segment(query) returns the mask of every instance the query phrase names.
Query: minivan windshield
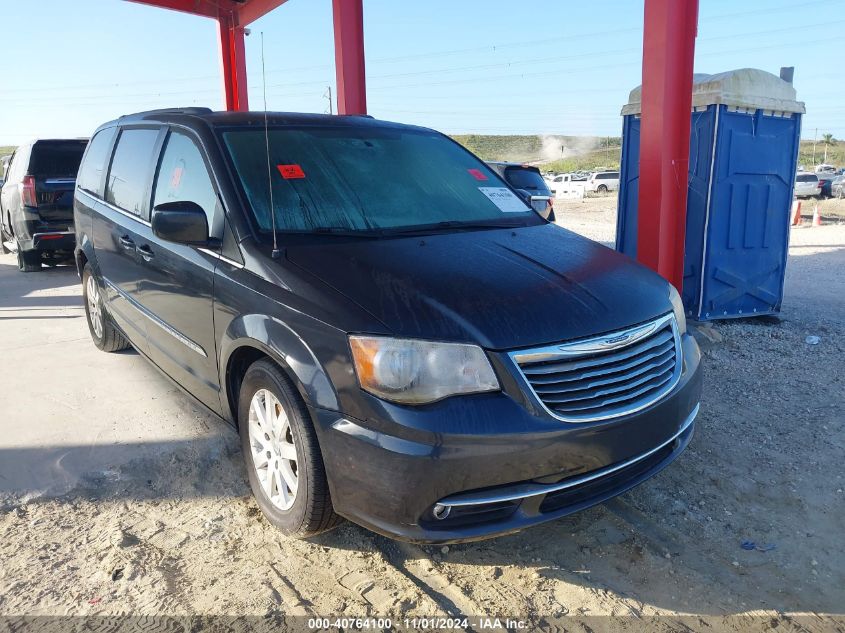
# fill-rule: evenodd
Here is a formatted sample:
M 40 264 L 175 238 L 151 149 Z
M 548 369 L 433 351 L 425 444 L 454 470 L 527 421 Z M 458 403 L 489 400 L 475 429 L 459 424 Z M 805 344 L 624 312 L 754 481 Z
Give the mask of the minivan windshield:
M 463 226 L 522 226 L 542 223 L 541 219 L 484 164 L 447 137 L 431 131 L 385 127 L 269 127 L 269 176 L 264 129 L 230 128 L 221 132 L 258 226 L 263 231 L 271 231 L 270 182 L 277 231 L 302 233 L 391 232 L 429 227 L 453 230 Z

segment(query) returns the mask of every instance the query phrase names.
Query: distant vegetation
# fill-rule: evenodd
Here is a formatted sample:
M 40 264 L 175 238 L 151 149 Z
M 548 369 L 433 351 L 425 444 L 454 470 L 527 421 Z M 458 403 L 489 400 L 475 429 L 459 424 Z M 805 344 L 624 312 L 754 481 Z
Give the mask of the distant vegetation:
M 453 135 L 452 138 L 484 160 L 495 161 L 515 161 L 519 162 L 540 159 L 542 155 L 542 144 L 541 137 L 534 135 L 508 135 L 504 136 L 486 135 Z
M 526 135 L 453 135 L 454 139 L 485 160 L 524 162 L 534 163 L 543 171 L 568 172 L 583 170 L 588 171 L 600 168 L 615 169 L 620 168 L 621 150 L 621 138 Z M 798 163 L 809 171 L 824 161 L 825 149 L 827 149 L 827 163 L 840 167 L 845 167 L 845 141 L 838 141 L 829 134 L 821 135 L 816 144 L 815 163 L 813 159 L 813 140 L 801 140 Z M 561 146 L 570 155 L 560 158 Z
M 621 143 L 621 137 L 590 137 L 539 135 L 453 135 L 454 139 L 485 160 L 498 161 L 531 162 L 538 165 L 542 170 L 571 171 L 601 167 L 618 168 Z
M 825 160 L 825 148 L 827 151 L 827 156 L 826 163 L 839 167 L 845 167 L 845 141 L 838 141 L 830 135 L 825 134 L 816 142 L 815 155 L 815 164 L 813 161 L 813 140 L 802 140 L 800 144 L 798 164 L 806 169 L 811 171 L 815 165 L 822 164 Z M 828 144 L 825 146 L 825 137 L 827 137 Z
M 558 160 L 543 164 L 537 166 L 543 171 L 549 171 L 566 173 L 578 171 L 591 171 L 601 169 L 614 170 L 618 170 L 620 166 L 621 152 L 621 148 L 612 146 L 608 149 L 597 149 L 580 155 Z

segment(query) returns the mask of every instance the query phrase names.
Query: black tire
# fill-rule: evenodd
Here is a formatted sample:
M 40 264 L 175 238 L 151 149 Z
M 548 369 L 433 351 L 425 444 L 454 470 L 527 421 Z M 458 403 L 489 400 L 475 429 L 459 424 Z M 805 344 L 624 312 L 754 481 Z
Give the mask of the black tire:
M 5 242 L 12 239 L 11 235 L 7 235 L 6 230 L 5 224 L 2 218 L 0 218 L 0 251 L 3 254 L 8 254 L 12 252 L 6 245 Z
M 117 327 L 104 307 L 102 293 L 98 282 L 93 274 L 90 264 L 86 264 L 83 270 L 82 281 L 83 299 L 88 327 L 92 340 L 97 348 L 105 352 L 117 352 L 128 348 L 130 344 L 124 335 Z M 102 332 L 98 335 L 92 321 L 91 308 L 89 302 L 89 278 L 98 290 L 97 301 L 99 308 Z
M 608 188 L 607 186 L 602 184 L 597 187 L 597 192 L 600 193 L 606 193 L 608 192 Z
M 299 538 L 305 538 L 327 531 L 342 523 L 343 519 L 334 512 L 322 457 L 315 431 L 305 404 L 289 379 L 276 364 L 269 360 L 260 360 L 251 365 L 245 375 L 240 387 L 238 413 L 239 429 L 242 450 L 252 492 L 262 512 L 269 522 L 285 534 Z M 261 389 L 270 391 L 278 400 L 287 416 L 297 456 L 297 488 L 292 507 L 284 511 L 274 505 L 261 486 L 254 463 L 249 434 L 249 412 L 253 396 Z
M 40 271 L 42 266 L 41 253 L 35 250 L 23 251 L 18 244 L 17 254 L 17 258 L 19 270 L 23 272 L 36 272 Z

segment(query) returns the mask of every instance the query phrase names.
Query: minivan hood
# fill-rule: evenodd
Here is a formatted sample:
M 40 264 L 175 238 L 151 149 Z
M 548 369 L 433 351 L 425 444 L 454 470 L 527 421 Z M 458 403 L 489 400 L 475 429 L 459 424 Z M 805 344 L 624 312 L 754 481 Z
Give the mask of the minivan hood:
M 286 249 L 288 259 L 364 308 L 397 336 L 437 340 L 474 342 L 489 349 L 511 349 L 575 339 L 619 329 L 665 314 L 672 309 L 668 294 L 668 285 L 662 278 L 622 254 L 552 224 L 513 229 L 484 230 L 374 239 L 336 237 L 314 244 L 290 246 Z

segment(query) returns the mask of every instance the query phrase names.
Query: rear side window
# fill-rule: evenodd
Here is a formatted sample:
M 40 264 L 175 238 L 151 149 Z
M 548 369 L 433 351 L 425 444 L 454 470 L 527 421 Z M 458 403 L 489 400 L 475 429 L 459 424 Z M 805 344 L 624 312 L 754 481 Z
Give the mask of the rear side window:
M 122 131 L 118 140 L 108 177 L 105 195 L 106 201 L 128 212 L 140 216 L 144 213 L 144 199 L 151 172 L 154 151 L 159 132 L 155 129 L 128 129 Z
M 799 174 L 796 178 L 796 182 L 818 182 L 818 177 L 814 175 L 810 174 Z
M 169 137 L 163 154 L 155 187 L 154 206 L 167 202 L 184 201 L 194 202 L 204 209 L 207 217 L 209 229 L 213 228 L 213 217 L 217 202 L 217 197 L 201 153 L 196 144 L 189 137 L 177 132 L 172 132 Z
M 29 173 L 42 178 L 75 178 L 88 141 L 72 140 L 74 141 L 39 141 L 34 144 L 30 158 Z
M 92 139 L 77 176 L 77 184 L 81 189 L 102 197 L 102 189 L 103 173 L 106 167 L 113 139 L 116 133 L 117 128 L 109 128 L 100 131 Z
M 607 172 L 609 173 L 604 173 L 596 175 L 596 179 L 603 179 L 601 180 L 608 179 L 615 179 L 619 178 L 619 174 L 615 172 Z
M 505 172 L 506 180 L 515 188 L 537 193 L 541 195 L 546 195 L 551 192 L 539 172 L 527 168 L 519 167 L 508 167 Z
M 26 165 L 28 158 L 28 147 L 22 146 L 17 149 L 12 158 L 7 171 L 7 181 L 11 182 L 20 183 L 26 172 Z

